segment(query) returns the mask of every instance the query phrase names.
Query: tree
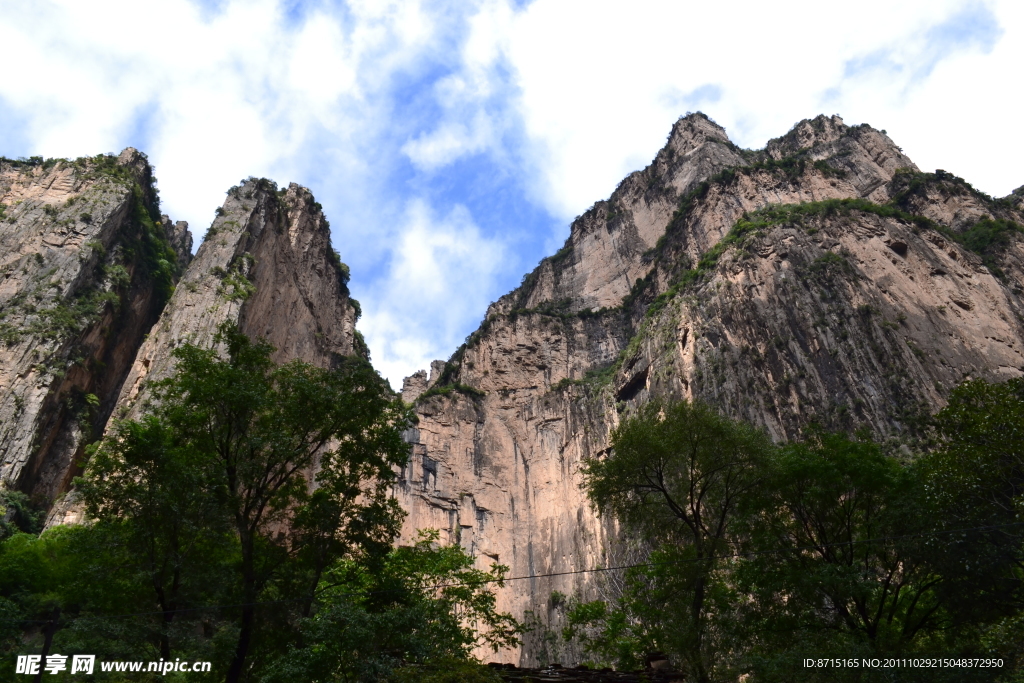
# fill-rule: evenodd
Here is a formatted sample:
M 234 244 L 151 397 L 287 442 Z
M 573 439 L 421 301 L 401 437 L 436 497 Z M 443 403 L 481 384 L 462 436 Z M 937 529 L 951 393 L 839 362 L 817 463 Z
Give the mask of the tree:
M 223 350 L 184 345 L 175 350 L 176 374 L 157 385 L 155 405 L 148 419 L 120 424 L 95 452 L 85 478 L 78 481 L 90 515 L 111 525 L 127 519 L 129 538 L 143 550 L 142 558 L 166 623 L 170 625 L 186 586 L 203 584 L 199 567 L 209 567 L 209 549 L 228 536 L 238 556 L 223 565 L 232 568 L 229 592 L 238 604 L 237 638 L 227 675 L 229 683 L 243 679 L 253 641 L 260 635 L 260 602 L 268 600 L 295 609 L 265 609 L 266 618 L 292 620 L 291 613 L 309 614 L 323 570 L 338 559 L 387 548 L 398 529 L 400 511 L 387 493 L 396 467 L 405 464 L 408 449 L 400 435 L 408 420 L 407 409 L 366 361 L 349 357 L 329 371 L 296 361 L 277 367 L 270 361 L 272 346 L 251 341 L 234 326 L 224 325 L 214 340 Z M 267 644 L 283 641 L 279 631 Z
M 733 423 L 701 405 L 649 405 L 613 432 L 611 454 L 584 467 L 586 487 L 601 511 L 616 516 L 626 537 L 655 546 L 645 562 L 625 570 L 623 588 L 614 603 L 571 601 L 565 638 L 575 640 L 599 662 L 633 668 L 653 649 L 680 657 L 695 680 L 733 679 L 742 672 L 761 680 L 990 680 L 1020 670 L 1024 655 L 1024 385 L 1024 379 L 998 384 L 975 381 L 959 386 L 936 417 L 932 452 L 890 454 L 864 432 L 853 436 L 810 428 L 800 441 L 774 446 L 751 428 Z M 921 670 L 806 669 L 804 657 L 834 657 L 840 652 L 848 658 L 929 656 L 996 657 L 1006 661 L 1007 669 Z
M 950 534 L 942 541 L 952 547 L 957 562 L 945 568 L 953 575 L 970 577 L 974 588 L 964 593 L 966 586 L 959 586 L 957 591 L 975 603 L 981 598 L 990 608 L 996 605 L 1013 610 L 1024 608 L 1024 447 L 1024 379 L 1015 379 L 997 384 L 976 380 L 966 382 L 954 390 L 946 407 L 936 415 L 934 421 L 941 443 L 925 462 L 929 478 L 929 501 L 948 529 L 971 529 L 969 533 Z
M 467 680 L 475 670 L 459 665 L 471 663 L 471 650 L 478 645 L 490 645 L 494 650 L 515 644 L 521 627 L 509 614 L 497 612 L 492 586 L 502 586 L 507 567 L 494 565 L 489 572 L 473 568 L 473 558 L 456 545 L 437 546 L 438 532 L 422 532 L 414 546 L 395 548 L 383 557 L 340 561 L 325 574 L 318 612 L 302 624 L 303 645 L 293 647 L 271 666 L 268 683 L 291 681 L 344 681 L 415 680 L 438 668 L 455 669 L 468 678 L 452 678 L 443 680 Z
M 91 530 L 93 537 L 113 538 L 127 551 L 112 563 L 120 567 L 120 572 L 133 571 L 142 585 L 150 588 L 162 623 L 156 627 L 160 658 L 171 659 L 172 636 L 177 630 L 182 638 L 195 629 L 185 625 L 178 629 L 176 619 L 180 611 L 201 605 L 222 603 L 231 593 L 230 568 L 238 560 L 238 546 L 224 508 L 226 502 L 205 455 L 177 436 L 169 422 L 154 414 L 140 420 L 117 423 L 105 441 L 92 454 L 88 477 L 76 482 L 89 514 L 96 521 Z M 210 616 L 185 612 L 186 618 Z
M 33 508 L 26 494 L 22 492 L 4 488 L 0 488 L 0 529 L 0 542 L 19 532 L 26 533 L 37 533 L 42 525 L 43 513 Z
M 0 625 L 14 627 L 19 634 L 8 653 L 40 652 L 47 640 L 53 641 L 49 652 L 97 652 L 114 659 L 155 659 L 152 643 L 159 632 L 150 616 L 125 617 L 121 614 L 153 610 L 152 592 L 131 563 L 131 550 L 122 543 L 123 538 L 102 526 L 70 525 L 53 527 L 39 536 L 24 533 L 16 534 L 0 545 L 0 605 L 10 622 Z M 14 657 L 0 657 L 0 672 L 13 665 Z
M 660 634 L 661 645 L 680 653 L 695 679 L 704 683 L 716 675 L 715 668 L 722 665 L 723 633 L 714 627 L 717 610 L 710 609 L 713 600 L 726 590 L 721 574 L 724 560 L 732 554 L 732 534 L 740 501 L 753 493 L 760 481 L 763 461 L 770 455 L 773 446 L 765 433 L 725 417 L 700 402 L 656 403 L 646 405 L 612 432 L 610 456 L 589 461 L 582 470 L 588 494 L 601 512 L 614 514 L 625 527 L 662 546 L 655 562 L 673 565 L 672 581 L 658 598 L 662 603 L 656 614 L 661 615 Z
M 849 657 L 909 653 L 947 626 L 937 587 L 940 581 L 926 548 L 929 519 L 923 509 L 924 487 L 919 471 L 892 458 L 870 439 L 812 430 L 803 441 L 782 446 L 768 468 L 760 495 L 744 500 L 744 559 L 736 573 L 737 585 L 746 596 L 744 615 L 760 670 L 789 665 L 799 669 L 798 658 L 842 651 Z M 799 674 L 793 669 L 782 674 L 783 680 Z
M 944 579 L 940 588 L 960 632 L 980 631 L 982 646 L 994 648 L 1007 659 L 1016 658 L 1018 668 L 1024 665 L 1024 515 L 1024 378 L 1015 378 L 999 384 L 976 379 L 959 385 L 951 394 L 948 404 L 933 419 L 939 445 L 922 460 L 928 482 L 927 501 L 936 534 L 929 545 Z

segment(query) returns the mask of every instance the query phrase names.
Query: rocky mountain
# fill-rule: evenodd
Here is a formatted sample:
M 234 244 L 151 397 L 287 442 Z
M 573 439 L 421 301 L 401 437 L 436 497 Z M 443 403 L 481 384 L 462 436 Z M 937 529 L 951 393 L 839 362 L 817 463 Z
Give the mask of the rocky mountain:
M 948 391 L 966 377 L 1006 378 L 1024 373 L 1022 191 L 995 201 L 949 173 L 921 173 L 884 132 L 823 116 L 803 122 L 759 151 L 740 150 L 704 115 L 681 118 L 651 166 L 626 178 L 608 200 L 599 202 L 573 223 L 566 245 L 525 277 L 521 286 L 491 306 L 483 323 L 446 363 L 407 379 L 404 397 L 415 401 L 419 423 L 410 435 L 414 453 L 397 494 L 408 514 L 404 534 L 429 526 L 446 529 L 449 539 L 510 568 L 513 579 L 501 593 L 503 608 L 558 629 L 565 595 L 592 596 L 601 586 L 593 573 L 573 573 L 619 562 L 614 523 L 596 517 L 580 490 L 579 465 L 607 449 L 609 431 L 639 405 L 655 397 L 699 398 L 766 429 L 777 441 L 795 437 L 812 422 L 831 428 L 869 427 L 880 437 L 907 442 L 918 436 L 922 418 L 941 405 Z M 527 636 L 518 664 L 534 664 L 546 656 L 543 628 Z
M 348 270 L 331 246 L 329 224 L 309 190 L 294 184 L 280 190 L 270 181 L 251 179 L 232 189 L 154 328 L 139 349 L 118 397 L 119 414 L 137 416 L 144 403 L 146 383 L 169 376 L 173 368 L 172 351 L 182 342 L 211 346 L 218 327 L 226 321 L 235 322 L 248 336 L 265 338 L 277 349 L 274 360 L 281 362 L 298 359 L 327 368 L 354 351 L 366 355 L 365 345 L 355 328 L 359 304 L 348 296 Z
M 309 191 L 294 184 L 280 190 L 271 181 L 250 179 L 231 190 L 194 258 L 188 225 L 160 216 L 152 169 L 143 155 L 129 148 L 118 157 L 0 163 L 0 264 L 4 277 L 0 289 L 0 458 L 0 483 L 29 493 L 38 504 L 51 504 L 49 524 L 81 519 L 73 496 L 61 499 L 82 469 L 85 445 L 99 437 L 113 417 L 137 417 L 145 407 L 148 383 L 169 375 L 173 368 L 172 350 L 182 342 L 211 345 L 218 326 L 230 320 L 248 334 L 265 338 L 277 348 L 276 361 L 299 359 L 327 367 L 351 353 L 368 353 L 355 325 L 360 310 L 347 291 L 348 270 L 331 246 L 329 224 Z
M 501 659 L 529 666 L 550 657 L 545 630 L 560 627 L 566 595 L 595 596 L 608 583 L 589 570 L 616 565 L 625 551 L 612 520 L 597 517 L 580 489 L 579 464 L 608 450 L 609 432 L 642 403 L 658 397 L 702 399 L 782 440 L 798 437 L 811 422 L 835 429 L 867 427 L 897 450 L 921 436 L 922 418 L 941 406 L 950 389 L 967 377 L 1006 378 L 1024 373 L 1024 187 L 1003 199 L 990 198 L 948 172 L 922 173 L 883 131 L 821 115 L 755 151 L 738 148 L 706 115 L 681 118 L 650 166 L 627 177 L 612 195 L 575 220 L 565 245 L 490 307 L 481 325 L 453 355 L 406 379 L 402 397 L 415 405 L 418 421 L 407 433 L 412 455 L 394 490 L 407 515 L 400 542 L 411 541 L 419 528 L 435 528 L 476 555 L 480 565 L 506 564 L 513 578 L 499 592 L 499 608 L 541 626 Z M 368 353 L 355 327 L 360 308 L 347 292 L 348 270 L 331 246 L 328 222 L 307 189 L 251 179 L 232 189 L 193 259 L 187 226 L 160 215 L 152 169 L 142 154 L 129 149 L 118 157 L 0 162 L 0 486 L 20 488 L 51 507 L 50 524 L 81 519 L 72 494 L 63 498 L 84 457 L 84 445 L 99 437 L 111 419 L 143 412 L 153 381 L 170 375 L 174 348 L 185 341 L 209 346 L 225 320 L 275 345 L 279 362 L 296 358 L 329 367 L 343 355 Z
M 204 239 L 152 329 L 141 344 L 117 396 L 113 418 L 137 418 L 145 411 L 150 383 L 170 376 L 174 367 L 173 350 L 183 342 L 212 347 L 217 330 L 225 321 L 234 323 L 249 336 L 267 339 L 276 349 L 274 360 L 281 363 L 296 359 L 330 368 L 346 355 L 369 353 L 355 328 L 360 306 L 348 293 L 349 270 L 331 246 L 329 223 L 309 190 L 294 184 L 280 189 L 271 181 L 252 178 L 231 189 Z M 73 494 L 60 502 L 51 510 L 48 524 L 80 522 L 83 512 Z
M 147 330 L 155 321 L 191 255 L 191 237 L 184 222 L 175 224 L 159 213 L 152 171 L 143 154 L 128 148 L 119 157 L 103 156 L 72 161 L 34 159 L 23 162 L 0 160 L 0 436 L 0 481 L 27 491 L 38 500 L 52 500 L 68 488 L 85 444 L 100 433 L 116 403 L 117 394 Z

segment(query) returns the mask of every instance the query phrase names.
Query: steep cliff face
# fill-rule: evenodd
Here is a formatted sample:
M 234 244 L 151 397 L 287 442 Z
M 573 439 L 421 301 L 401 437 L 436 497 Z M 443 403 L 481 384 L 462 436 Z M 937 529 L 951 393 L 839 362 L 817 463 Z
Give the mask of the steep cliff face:
M 543 263 L 532 275 L 532 286 L 518 290 L 497 302 L 493 311 L 505 313 L 514 308 L 531 308 L 543 302 L 562 302 L 574 308 L 615 306 L 629 291 L 636 278 L 647 272 L 641 256 L 656 243 L 676 208 L 679 199 L 706 178 L 726 168 L 747 163 L 740 150 L 730 143 L 724 129 L 702 116 L 682 118 L 673 128 L 666 145 L 646 170 L 632 174 L 623 181 L 609 200 L 598 203 L 574 222 L 570 236 L 561 250 Z
M 160 214 L 152 171 L 144 156 L 130 148 L 118 157 L 20 162 L 0 161 L 0 436 L 0 485 L 24 489 L 42 506 L 58 501 L 81 471 L 85 445 L 102 434 L 111 416 L 139 416 L 147 396 L 147 382 L 168 376 L 173 368 L 172 350 L 183 341 L 210 345 L 219 325 L 231 320 L 252 337 L 263 337 L 277 348 L 275 360 L 282 362 L 297 358 L 326 367 L 351 353 L 367 354 L 355 326 L 359 305 L 347 295 L 348 270 L 331 247 L 329 225 L 309 191 L 296 185 L 280 190 L 270 181 L 252 179 L 231 189 L 195 259 L 191 255 L 192 239 L 186 225 Z M 48 523 L 77 520 L 79 514 L 72 497 L 53 506 Z
M 155 321 L 174 284 L 180 268 L 190 259 L 191 238 L 184 223 L 173 224 L 159 213 L 152 171 L 143 154 L 128 148 L 118 157 L 18 162 L 0 161 L 0 486 L 21 488 L 43 503 L 65 491 L 78 468 L 84 444 L 99 434 L 116 402 L 117 393 L 145 333 Z
M 592 595 L 594 580 L 575 571 L 609 565 L 616 546 L 613 522 L 596 518 L 580 490 L 579 465 L 608 448 L 608 432 L 638 405 L 657 396 L 700 398 L 765 428 L 775 439 L 793 438 L 812 420 L 837 429 L 868 425 L 882 438 L 913 439 L 924 415 L 940 405 L 949 390 L 966 376 L 1009 377 L 1024 372 L 1019 233 L 1011 222 L 1024 223 L 1018 196 L 994 201 L 948 173 L 922 174 L 885 134 L 866 126 L 848 127 L 836 116 L 804 121 L 761 151 L 739 150 L 716 125 L 698 113 L 681 120 L 651 166 L 627 178 L 612 196 L 575 221 L 565 247 L 526 277 L 522 286 L 493 304 L 479 330 L 433 375 L 410 378 L 408 397 L 417 396 L 418 425 L 410 434 L 414 454 L 397 493 L 409 515 L 403 534 L 425 527 L 439 528 L 488 562 L 509 564 L 512 576 L 562 575 L 511 581 L 500 595 L 501 607 L 557 628 L 559 609 L 551 593 Z M 512 659 L 536 663 L 545 645 L 534 635 Z
M 250 179 L 231 191 L 155 327 L 140 348 L 118 399 L 118 416 L 139 414 L 147 382 L 168 377 L 173 369 L 173 349 L 186 342 L 209 347 L 221 323 L 232 321 L 251 337 L 262 337 L 276 347 L 275 361 L 280 362 L 297 359 L 329 367 L 337 357 L 366 350 L 355 329 L 357 304 L 348 297 L 347 270 L 331 247 L 329 225 L 309 191 L 294 184 L 281 191 L 270 181 Z
M 183 342 L 212 347 L 219 325 L 234 321 L 248 336 L 264 338 L 276 348 L 274 360 L 280 363 L 298 359 L 328 368 L 348 354 L 366 354 L 366 347 L 355 328 L 359 304 L 349 297 L 347 268 L 331 247 L 329 225 L 309 190 L 294 184 L 280 191 L 271 181 L 250 179 L 230 191 L 205 238 L 155 325 L 139 348 L 117 396 L 112 418 L 137 418 L 144 412 L 151 383 L 169 376 L 174 368 L 173 350 Z M 48 524 L 80 521 L 82 511 L 72 495 L 53 508 Z
M 683 202 L 704 182 L 722 172 L 739 168 L 755 169 L 752 173 L 739 175 L 742 184 L 718 196 L 716 221 L 705 219 L 690 225 L 691 257 L 697 257 L 717 241 L 741 213 L 760 206 L 841 197 L 860 197 L 883 202 L 889 199 L 886 186 L 897 168 L 917 169 L 885 135 L 867 127 L 847 128 L 838 117 L 822 117 L 801 123 L 785 137 L 772 141 L 763 151 L 740 150 L 728 140 L 724 130 L 699 113 L 677 121 L 666 144 L 649 167 L 626 178 L 607 201 L 600 201 L 572 224 L 570 236 L 560 251 L 547 259 L 525 279 L 523 286 L 500 299 L 488 312 L 488 316 L 546 305 L 570 312 L 619 306 L 637 280 L 651 272 L 650 251 L 664 235 Z M 801 182 L 774 182 L 762 188 L 764 180 L 773 180 L 781 173 L 788 179 L 799 174 Z

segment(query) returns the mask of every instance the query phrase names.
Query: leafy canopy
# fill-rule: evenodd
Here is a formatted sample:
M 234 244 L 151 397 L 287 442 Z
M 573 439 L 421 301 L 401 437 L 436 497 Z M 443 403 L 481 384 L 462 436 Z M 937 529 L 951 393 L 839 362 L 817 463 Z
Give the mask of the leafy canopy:
M 232 325 L 225 324 L 213 341 L 224 348 L 205 349 L 187 343 L 175 350 L 176 374 L 156 385 L 154 410 L 146 420 L 119 424 L 93 455 L 87 477 L 78 482 L 90 516 L 112 524 L 129 519 L 126 531 L 134 545 L 145 548 L 146 567 L 167 624 L 191 588 L 209 584 L 203 574 L 212 552 L 227 536 L 237 547 L 237 558 L 227 563 L 236 574 L 229 584 L 241 603 L 237 641 L 227 680 L 240 680 L 252 642 L 260 637 L 261 620 L 256 605 L 270 595 L 293 598 L 299 610 L 308 614 L 321 574 L 331 562 L 354 553 L 385 549 L 398 530 L 399 510 L 387 493 L 396 467 L 404 464 L 408 452 L 399 432 L 407 423 L 406 409 L 367 362 L 350 357 L 331 370 L 296 361 L 277 367 L 271 360 L 272 346 L 249 338 Z M 165 638 L 160 651 L 168 656 L 170 647 Z
M 621 634 L 602 645 L 603 653 L 628 666 L 642 660 L 641 647 L 678 652 L 692 676 L 703 683 L 712 679 L 723 660 L 719 654 L 730 646 L 716 616 L 730 591 L 723 574 L 741 501 L 754 493 L 762 480 L 762 464 L 771 452 L 772 445 L 765 433 L 724 417 L 705 404 L 684 402 L 671 404 L 656 402 L 647 405 L 613 431 L 611 455 L 588 462 L 583 471 L 588 494 L 599 510 L 613 513 L 628 529 L 638 531 L 651 542 L 660 545 L 651 568 L 631 573 L 627 580 L 629 588 L 623 604 L 624 614 L 600 615 Z
M 584 465 L 586 491 L 600 512 L 614 516 L 628 549 L 641 560 L 604 586 L 608 599 L 589 602 L 571 599 L 562 640 L 587 654 L 593 663 L 636 669 L 650 652 L 664 651 L 687 677 L 700 681 L 734 680 L 745 673 L 761 681 L 818 680 L 889 680 L 885 671 L 807 670 L 805 657 L 963 656 L 1004 658 L 1006 670 L 899 672 L 898 680 L 988 680 L 1020 674 L 1024 652 L 1024 379 L 996 384 L 975 380 L 959 386 L 932 420 L 934 438 L 924 453 L 889 452 L 867 434 L 834 434 L 811 428 L 800 441 L 776 445 L 751 427 L 722 416 L 701 403 L 653 404 L 642 408 L 612 432 L 612 450 Z
M 436 533 L 410 548 L 391 548 L 403 515 L 390 495 L 396 469 L 405 464 L 409 449 L 400 436 L 409 419 L 409 411 L 365 360 L 340 358 L 335 368 L 323 369 L 299 362 L 276 366 L 271 360 L 272 347 L 224 325 L 210 350 L 185 343 L 175 351 L 175 375 L 154 385 L 153 401 L 145 418 L 120 421 L 92 451 L 86 475 L 75 481 L 91 523 L 51 529 L 39 536 L 16 531 L 0 546 L 0 646 L 32 652 L 93 652 L 108 660 L 212 660 L 211 674 L 189 674 L 189 680 L 380 680 L 438 668 L 484 678 L 468 654 L 476 644 L 507 645 L 516 640 L 518 623 L 496 610 L 492 586 L 499 585 L 506 569 L 478 570 L 460 547 L 438 547 Z M 45 642 L 38 623 L 49 623 Z M 23 527 L 35 518 L 12 518 Z

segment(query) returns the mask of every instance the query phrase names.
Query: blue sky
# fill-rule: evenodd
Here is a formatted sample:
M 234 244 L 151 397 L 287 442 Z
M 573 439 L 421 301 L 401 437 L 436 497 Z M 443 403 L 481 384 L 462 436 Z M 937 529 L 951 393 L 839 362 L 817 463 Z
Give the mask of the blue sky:
M 612 2 L 566 0 L 384 1 L 164 0 L 159 3 L 0 0 L 0 24 L 9 66 L 0 82 L 0 156 L 80 156 L 135 146 L 148 153 L 157 170 L 165 212 L 203 235 L 227 189 L 250 174 L 309 186 L 327 210 L 336 247 L 352 268 L 352 289 L 365 311 L 361 325 L 377 366 L 394 384 L 434 358 L 446 358 L 480 321 L 488 303 L 515 286 L 539 259 L 560 247 L 572 219 L 655 156 L 677 116 L 699 108 L 721 123 L 739 145 L 757 148 L 801 119 L 824 113 L 884 128 L 924 170 L 944 167 L 997 197 L 1024 183 L 1017 75 L 1024 60 L 1024 13 L 1020 2 L 866 1 L 854 5 L 813 2 Z

